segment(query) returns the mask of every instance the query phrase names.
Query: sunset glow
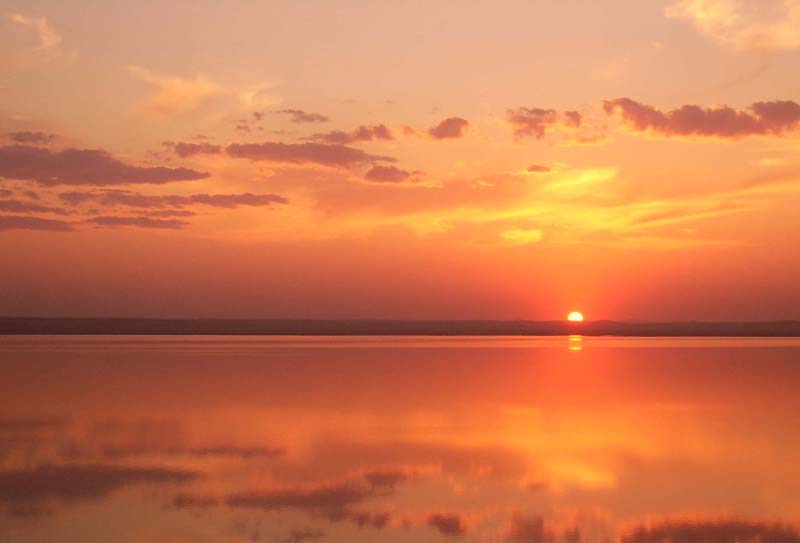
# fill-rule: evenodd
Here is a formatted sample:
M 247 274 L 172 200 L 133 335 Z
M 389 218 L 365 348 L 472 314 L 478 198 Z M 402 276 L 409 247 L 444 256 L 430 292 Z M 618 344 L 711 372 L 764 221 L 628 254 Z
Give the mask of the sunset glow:
M 800 543 L 800 141 L 800 0 L 149 0 L 0 0 L 0 543 Z
M 796 75 L 800 57 L 796 0 L 677 0 L 602 2 L 446 2 L 435 9 L 422 2 L 249 2 L 147 3 L 6 0 L 0 16 L 0 249 L 2 253 L 0 315 L 559 320 L 577 290 L 598 319 L 699 320 L 791 319 L 800 305 L 798 206 L 800 202 L 800 104 Z

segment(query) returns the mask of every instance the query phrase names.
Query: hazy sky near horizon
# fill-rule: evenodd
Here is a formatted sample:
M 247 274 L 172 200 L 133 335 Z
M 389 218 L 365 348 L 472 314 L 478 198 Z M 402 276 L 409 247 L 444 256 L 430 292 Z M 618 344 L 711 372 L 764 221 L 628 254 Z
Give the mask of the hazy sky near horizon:
M 407 318 L 559 318 L 578 308 L 590 319 L 779 319 L 800 317 L 800 217 L 800 0 L 721 0 L 508 2 L 161 2 L 0 0 L 0 314 L 61 316 L 380 317 Z

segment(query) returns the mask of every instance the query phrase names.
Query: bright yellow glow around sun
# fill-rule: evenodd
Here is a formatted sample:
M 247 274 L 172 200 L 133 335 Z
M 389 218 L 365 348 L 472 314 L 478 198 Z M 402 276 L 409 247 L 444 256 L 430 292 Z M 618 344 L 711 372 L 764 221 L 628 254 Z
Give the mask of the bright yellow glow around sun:
M 583 322 L 584 318 L 581 312 L 575 311 L 573 311 L 568 314 L 567 319 L 568 321 L 573 322 Z

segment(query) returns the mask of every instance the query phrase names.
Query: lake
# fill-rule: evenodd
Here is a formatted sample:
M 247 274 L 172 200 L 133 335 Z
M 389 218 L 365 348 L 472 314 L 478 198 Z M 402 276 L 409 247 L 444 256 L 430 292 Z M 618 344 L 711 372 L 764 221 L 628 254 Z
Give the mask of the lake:
M 308 542 L 407 541 L 705 543 L 719 541 L 800 542 L 800 339 L 693 338 L 495 337 L 0 336 L 0 542 Z

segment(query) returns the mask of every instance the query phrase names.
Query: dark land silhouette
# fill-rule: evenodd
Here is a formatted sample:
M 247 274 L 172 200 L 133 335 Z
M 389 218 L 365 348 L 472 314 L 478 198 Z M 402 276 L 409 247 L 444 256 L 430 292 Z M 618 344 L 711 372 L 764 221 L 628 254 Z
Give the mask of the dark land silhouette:
M 362 335 L 494 336 L 555 336 L 559 335 L 669 337 L 693 336 L 750 337 L 800 337 L 800 321 L 738 322 L 677 322 L 593 321 L 578 323 L 562 321 L 438 320 L 391 320 L 369 319 L 337 320 L 273 319 L 160 319 L 138 318 L 56 318 L 0 317 L 0 334 L 115 334 L 138 335 Z

